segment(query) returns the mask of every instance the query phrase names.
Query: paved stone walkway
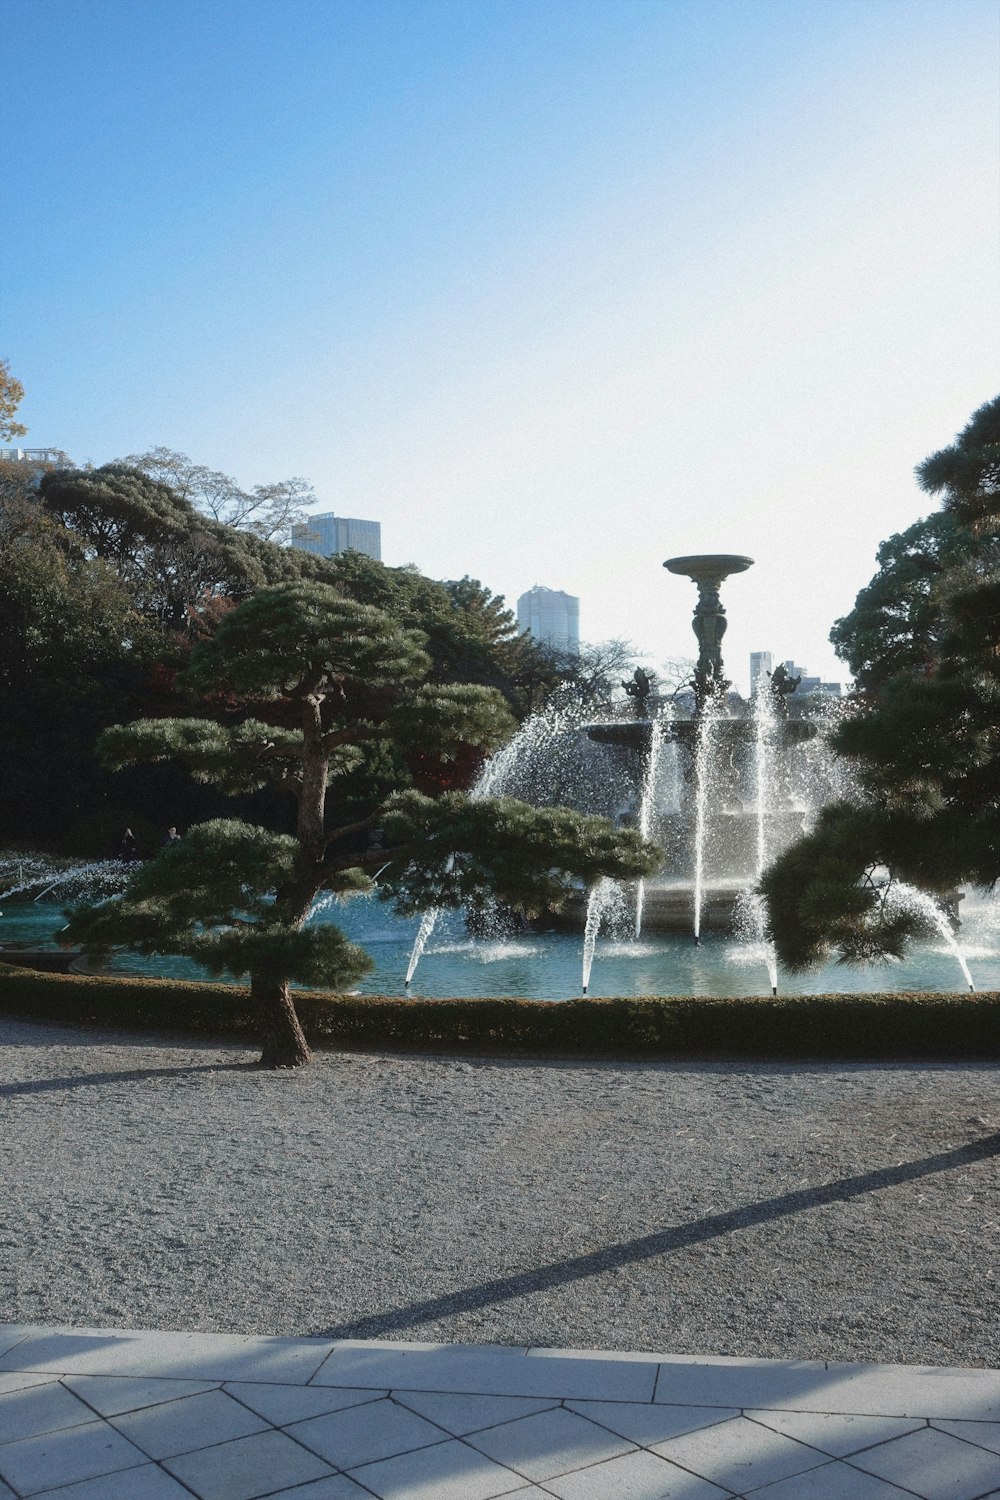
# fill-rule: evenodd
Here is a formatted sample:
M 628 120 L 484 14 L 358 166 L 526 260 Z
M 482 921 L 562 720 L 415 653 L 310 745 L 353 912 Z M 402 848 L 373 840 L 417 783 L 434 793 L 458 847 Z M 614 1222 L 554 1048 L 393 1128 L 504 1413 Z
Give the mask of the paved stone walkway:
M 750 1496 L 755 1500 L 1000 1500 L 1000 1371 L 666 1356 L 500 1347 L 298 1339 L 0 1325 L 0 1500 L 37 1495 L 69 1500 L 245 1500 L 278 1495 L 304 1500 L 485 1500 L 512 1495 L 532 1500 L 705 1500 Z

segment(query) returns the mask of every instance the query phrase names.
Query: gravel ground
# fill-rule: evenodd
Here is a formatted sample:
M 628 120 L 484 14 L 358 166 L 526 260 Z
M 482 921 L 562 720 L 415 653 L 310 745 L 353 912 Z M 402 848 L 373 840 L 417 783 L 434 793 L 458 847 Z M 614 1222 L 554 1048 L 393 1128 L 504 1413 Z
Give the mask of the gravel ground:
M 553 1062 L 325 1053 L 302 1073 L 258 1073 L 245 1049 L 19 1022 L 0 1018 L 0 1321 L 532 1344 L 768 1357 L 807 1357 L 1000 1366 L 1000 1323 L 995 1280 L 1000 1199 L 1000 1068 L 982 1064 L 919 1065 Z

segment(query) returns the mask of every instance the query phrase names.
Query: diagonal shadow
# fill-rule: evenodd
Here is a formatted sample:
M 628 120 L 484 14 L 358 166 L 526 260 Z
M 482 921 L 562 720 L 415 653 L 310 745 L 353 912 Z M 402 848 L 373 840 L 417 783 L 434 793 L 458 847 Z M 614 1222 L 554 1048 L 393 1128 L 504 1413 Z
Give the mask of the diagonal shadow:
M 596 1251 L 509 1276 L 323 1330 L 313 1336 L 336 1338 L 372 1338 L 403 1330 L 450 1315 L 465 1313 L 572 1283 L 715 1239 L 737 1230 L 748 1228 L 831 1203 L 846 1202 L 869 1193 L 1000 1155 L 1000 1132 L 933 1156 L 794 1191 L 623 1242 L 610 1244 Z
M 84 1086 L 98 1086 L 110 1083 L 140 1081 L 162 1077 L 175 1078 L 187 1075 L 208 1072 L 255 1070 L 257 1065 L 253 1062 L 240 1061 L 232 1063 L 213 1063 L 184 1066 L 111 1071 L 0 1084 L 0 1098 L 69 1090 Z

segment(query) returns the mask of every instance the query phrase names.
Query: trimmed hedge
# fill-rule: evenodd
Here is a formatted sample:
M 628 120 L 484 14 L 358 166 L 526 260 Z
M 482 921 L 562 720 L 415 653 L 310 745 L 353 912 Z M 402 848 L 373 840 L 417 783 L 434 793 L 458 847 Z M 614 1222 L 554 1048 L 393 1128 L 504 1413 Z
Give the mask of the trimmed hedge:
M 903 993 L 721 998 L 657 997 L 548 1002 L 516 999 L 414 999 L 297 992 L 294 999 L 307 1037 L 313 1044 L 410 1050 L 601 1057 L 685 1056 L 860 1058 L 955 1057 L 1000 1059 L 1000 994 Z M 253 1019 L 246 987 L 158 979 L 52 974 L 0 965 L 0 1012 L 31 1018 L 145 1030 L 181 1032 L 254 1041 Z

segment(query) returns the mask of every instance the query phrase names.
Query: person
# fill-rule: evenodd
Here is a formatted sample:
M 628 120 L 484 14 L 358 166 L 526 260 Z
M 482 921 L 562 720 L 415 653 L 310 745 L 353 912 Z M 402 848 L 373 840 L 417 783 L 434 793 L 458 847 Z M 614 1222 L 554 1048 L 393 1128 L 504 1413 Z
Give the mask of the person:
M 126 864 L 138 862 L 139 856 L 136 841 L 131 828 L 126 828 L 119 847 L 118 856 L 119 861 Z
M 167 830 L 161 842 L 163 847 L 167 847 L 174 842 L 179 841 L 180 837 L 176 826 L 171 825 Z

